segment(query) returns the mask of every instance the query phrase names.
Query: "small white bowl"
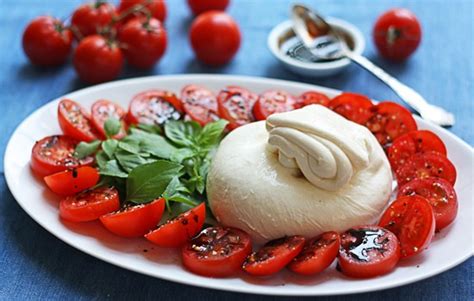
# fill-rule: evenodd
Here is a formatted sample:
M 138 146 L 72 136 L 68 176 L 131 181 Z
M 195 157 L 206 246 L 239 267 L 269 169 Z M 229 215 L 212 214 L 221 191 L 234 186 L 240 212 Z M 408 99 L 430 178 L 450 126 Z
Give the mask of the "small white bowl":
M 315 77 L 324 77 L 337 74 L 350 65 L 351 61 L 346 58 L 344 58 L 328 62 L 306 62 L 295 59 L 285 54 L 281 48 L 284 42 L 295 35 L 292 28 L 292 20 L 287 20 L 274 27 L 268 36 L 267 43 L 270 50 L 275 57 L 287 68 L 293 72 L 304 76 Z M 362 54 L 365 48 L 365 40 L 359 29 L 353 25 L 345 21 L 334 18 L 327 18 L 327 22 L 342 33 L 349 40 L 349 46 L 352 40 L 352 49 L 355 53 Z

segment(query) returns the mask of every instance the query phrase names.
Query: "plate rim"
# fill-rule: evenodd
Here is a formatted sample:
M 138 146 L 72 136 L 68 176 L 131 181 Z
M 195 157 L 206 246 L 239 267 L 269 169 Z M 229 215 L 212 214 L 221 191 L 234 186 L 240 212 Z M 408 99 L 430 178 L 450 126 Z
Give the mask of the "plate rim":
M 467 252 L 462 256 L 453 261 L 449 265 L 433 269 L 427 273 L 411 278 L 403 279 L 381 287 L 366 289 L 363 285 L 359 288 L 348 291 L 340 292 L 322 292 L 316 293 L 309 291 L 304 291 L 300 293 L 289 291 L 280 291 L 276 294 L 270 290 L 262 290 L 256 291 L 255 288 L 224 285 L 225 286 L 217 286 L 212 284 L 208 284 L 204 281 L 198 283 L 184 280 L 186 278 L 173 277 L 169 277 L 165 274 L 158 275 L 110 259 L 104 254 L 97 254 L 75 243 L 67 237 L 61 237 L 45 223 L 39 219 L 26 207 L 24 203 L 20 202 L 16 192 L 11 189 L 13 179 L 6 159 L 12 151 L 12 138 L 16 136 L 21 128 L 33 117 L 40 114 L 48 108 L 52 103 L 76 93 L 89 93 L 96 90 L 106 89 L 121 84 L 132 84 L 136 82 L 160 80 L 189 79 L 191 81 L 194 79 L 204 80 L 202 79 L 218 80 L 259 82 L 264 84 L 270 82 L 277 85 L 279 84 L 289 86 L 306 86 L 309 88 L 314 88 L 332 93 L 341 93 L 340 90 L 317 85 L 288 80 L 284 80 L 275 78 L 241 75 L 196 73 L 190 74 L 159 75 L 139 77 L 114 81 L 88 87 L 73 91 L 48 101 L 32 112 L 18 124 L 8 140 L 4 155 L 4 174 L 8 189 L 19 206 L 38 224 L 44 229 L 57 238 L 72 247 L 84 253 L 108 263 L 137 273 L 164 280 L 187 285 L 217 290 L 251 294 L 279 296 L 324 296 L 358 294 L 362 293 L 379 291 L 414 283 L 432 277 L 448 270 L 462 263 L 470 258 L 474 255 L 474 250 Z M 474 149 L 469 144 L 453 133 L 436 125 L 437 129 L 448 135 L 464 148 L 469 150 L 474 157 Z M 423 119 L 414 115 L 417 122 Z M 421 122 L 428 122 L 424 120 Z

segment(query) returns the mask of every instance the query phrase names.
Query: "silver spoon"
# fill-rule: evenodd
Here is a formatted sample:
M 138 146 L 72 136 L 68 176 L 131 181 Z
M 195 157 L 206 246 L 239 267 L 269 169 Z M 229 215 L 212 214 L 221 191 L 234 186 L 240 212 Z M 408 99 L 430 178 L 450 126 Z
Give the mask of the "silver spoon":
M 293 28 L 298 37 L 302 40 L 303 44 L 310 50 L 313 55 L 323 60 L 333 60 L 347 57 L 365 69 L 369 71 L 387 85 L 406 103 L 415 110 L 425 119 L 441 126 L 450 126 L 454 125 L 455 121 L 454 115 L 448 112 L 442 108 L 428 103 L 421 95 L 411 88 L 397 80 L 365 57 L 354 52 L 349 49 L 344 38 L 319 15 L 315 12 L 302 5 L 294 5 L 291 14 L 293 22 Z

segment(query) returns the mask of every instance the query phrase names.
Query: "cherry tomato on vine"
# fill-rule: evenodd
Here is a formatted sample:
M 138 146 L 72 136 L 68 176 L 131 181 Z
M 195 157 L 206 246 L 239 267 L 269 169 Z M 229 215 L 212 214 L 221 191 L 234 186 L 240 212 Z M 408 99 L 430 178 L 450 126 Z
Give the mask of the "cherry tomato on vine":
M 189 6 L 194 15 L 198 15 L 206 11 L 214 10 L 218 10 L 223 11 L 226 9 L 230 1 L 228 0 L 187 0 Z
M 98 35 L 91 35 L 81 40 L 74 53 L 73 62 L 75 69 L 82 80 L 89 83 L 98 83 L 115 79 L 121 72 L 123 64 L 123 56 L 122 52 L 114 42 L 111 42 L 102 36 Z
M 31 62 L 36 65 L 43 66 L 55 66 L 64 63 L 68 57 L 71 51 L 73 36 L 72 32 L 64 26 L 64 24 L 59 20 L 49 16 L 41 16 L 30 22 L 23 33 L 22 42 L 23 50 Z
M 411 55 L 417 48 L 420 43 L 422 34 L 421 26 L 416 16 L 410 11 L 406 9 L 396 8 L 398 9 L 392 9 L 386 12 L 378 18 L 374 26 L 373 33 L 374 42 L 380 53 L 385 58 L 396 61 L 400 61 L 405 59 Z
M 125 20 L 126 20 L 135 16 L 142 16 L 146 15 L 143 10 L 146 9 L 151 15 L 151 16 L 163 22 L 166 20 L 167 13 L 166 2 L 163 0 L 121 0 L 118 7 L 118 11 L 121 15 L 129 13 Z M 138 12 L 131 13 L 134 8 L 138 8 L 143 5 L 145 8 Z
M 167 44 L 167 37 L 166 32 L 160 21 L 154 18 L 148 19 L 141 17 L 137 17 L 130 20 L 122 26 L 119 32 L 119 40 L 121 43 L 121 47 L 128 63 L 133 66 L 138 68 L 147 69 L 153 67 L 158 62 L 165 52 Z
M 111 24 L 112 20 L 116 17 L 116 11 L 113 5 L 109 3 L 100 0 L 96 0 L 94 3 L 90 3 L 84 4 L 77 8 L 73 13 L 71 21 L 71 25 L 76 27 L 76 28 L 83 37 L 90 35 L 99 33 L 101 28 Z
M 208 11 L 198 16 L 191 25 L 189 37 L 190 39 L 191 45 L 198 59 L 207 65 L 216 66 L 225 64 L 231 60 L 237 52 L 240 46 L 241 35 L 240 30 L 236 22 L 226 13 L 218 11 Z

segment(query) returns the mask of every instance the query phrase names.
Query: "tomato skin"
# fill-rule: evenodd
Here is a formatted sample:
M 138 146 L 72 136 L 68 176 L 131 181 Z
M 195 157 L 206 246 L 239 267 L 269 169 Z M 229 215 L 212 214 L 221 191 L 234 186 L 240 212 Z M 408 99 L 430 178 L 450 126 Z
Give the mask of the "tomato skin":
M 207 123 L 215 121 L 219 119 L 217 111 L 218 111 L 217 99 L 213 92 L 203 87 L 191 84 L 184 87 L 181 92 L 181 99 L 185 113 L 193 120 L 197 122 L 202 126 L 205 126 Z
M 313 275 L 321 272 L 331 265 L 331 264 L 338 255 L 340 244 L 340 238 L 338 233 L 333 231 L 329 231 L 311 239 L 305 245 L 301 253 L 292 260 L 288 266 L 289 269 L 294 272 L 303 275 Z
M 25 53 L 32 63 L 39 66 L 55 66 L 63 64 L 67 59 L 72 49 L 73 35 L 71 31 L 65 28 L 64 24 L 59 20 L 49 16 L 41 16 L 30 22 L 23 33 L 22 42 L 22 46 Z
M 218 11 L 210 11 L 200 14 L 193 22 L 190 29 L 189 36 L 191 45 L 198 59 L 204 63 L 211 66 L 218 66 L 228 63 L 234 56 L 237 52 L 240 46 L 241 36 L 240 30 L 236 22 L 226 13 Z
M 427 152 L 423 153 L 418 153 L 408 158 L 405 164 L 395 171 L 398 184 L 403 185 L 417 178 L 421 179 L 429 177 L 433 177 L 444 178 L 454 186 L 457 177 L 456 168 L 448 158 L 441 154 L 434 152 Z
M 338 257 L 338 266 L 344 275 L 354 278 L 370 278 L 386 274 L 392 271 L 396 266 L 400 258 L 400 247 L 399 242 L 395 234 L 386 229 L 376 226 L 359 226 L 350 229 L 341 235 L 341 245 Z
M 72 222 L 85 222 L 99 219 L 103 215 L 118 210 L 120 206 L 118 191 L 113 187 L 101 187 L 91 190 L 87 190 L 76 195 L 67 197 L 61 200 L 59 205 L 60 217 L 65 220 Z
M 439 231 L 453 222 L 457 215 L 458 208 L 457 195 L 452 185 L 447 180 L 440 178 L 425 178 L 423 179 L 415 179 L 409 182 L 400 188 L 398 192 L 398 197 L 413 195 L 418 195 L 426 198 L 431 205 L 434 212 L 436 224 L 436 231 Z
M 44 177 L 44 180 L 49 189 L 58 195 L 63 196 L 70 196 L 92 187 L 98 183 L 100 176 L 98 172 L 95 168 L 88 166 L 79 167 L 67 170 Z
M 162 90 L 147 90 L 136 95 L 132 98 L 127 115 L 127 121 L 132 124 L 138 124 L 140 123 L 152 125 L 154 124 L 161 125 L 170 119 L 177 120 L 181 118 L 181 114 L 183 110 L 181 102 L 174 93 Z M 160 105 L 158 109 L 158 105 Z
M 244 88 L 236 86 L 229 86 L 220 91 L 217 97 L 218 107 L 218 112 L 220 117 L 229 121 L 227 128 L 232 130 L 240 126 L 244 125 L 253 121 L 252 109 L 257 99 L 257 96 Z
M 296 257 L 303 249 L 305 242 L 304 236 L 292 236 L 290 237 L 285 237 L 268 242 L 258 251 L 253 253 L 248 256 L 242 267 L 249 274 L 257 276 L 265 276 L 274 274 L 280 271 Z
M 94 140 L 98 139 L 97 134 L 88 114 L 84 108 L 79 104 L 69 99 L 64 99 L 59 102 L 58 108 L 58 120 L 60 127 L 64 134 L 73 138 L 80 141 L 90 142 Z
M 147 20 L 142 17 L 135 17 L 123 25 L 119 32 L 119 40 L 125 56 L 129 64 L 135 67 L 143 69 L 148 69 L 154 66 L 161 58 L 165 52 L 167 45 L 167 35 L 165 30 L 160 21 L 154 18 Z
M 371 108 L 373 114 L 370 119 L 366 122 L 366 126 L 375 136 L 381 145 L 384 146 L 390 143 L 400 136 L 411 131 L 417 130 L 417 125 L 411 113 L 407 109 L 396 103 L 387 101 L 383 101 Z
M 329 108 L 347 119 L 348 119 L 359 124 L 365 125 L 367 121 L 372 115 L 371 109 L 373 105 L 369 98 L 363 95 L 354 93 L 344 92 L 331 100 L 328 105 Z
M 277 113 L 287 112 L 293 110 L 296 102 L 296 99 L 290 94 L 285 91 L 279 90 L 270 90 L 261 94 L 258 99 L 255 103 L 252 110 L 254 116 L 256 120 L 265 120 L 271 115 Z
M 417 130 L 415 131 L 411 131 L 395 139 L 391 146 L 387 150 L 387 156 L 391 164 L 393 170 L 397 170 L 406 163 L 407 159 L 416 153 L 422 153 L 432 151 L 437 152 L 446 156 L 447 152 L 446 147 L 441 139 L 433 132 L 426 130 Z
M 105 38 L 99 35 L 90 35 L 80 41 L 74 52 L 73 63 L 75 69 L 81 79 L 82 80 L 88 83 L 98 83 L 107 81 L 117 78 L 121 71 L 124 62 L 122 51 L 113 43 L 108 42 Z
M 71 19 L 71 25 L 76 27 L 77 29 L 83 37 L 94 34 L 97 34 L 98 29 L 102 28 L 108 25 L 116 16 L 116 12 L 114 7 L 112 4 L 104 2 L 98 2 L 92 3 L 84 4 L 77 8 L 74 12 Z
M 144 4 L 149 11 L 152 17 L 157 19 L 163 22 L 166 20 L 167 12 L 166 1 L 162 0 L 121 0 L 118 7 L 118 13 L 122 14 L 130 10 L 135 6 Z M 145 14 L 136 12 L 138 13 L 133 14 L 129 17 L 124 19 L 126 20 L 131 18 L 135 15 L 142 16 Z
M 124 120 L 126 116 L 126 112 L 122 107 L 117 104 L 105 99 L 97 100 L 92 106 L 91 111 L 91 120 L 94 126 L 97 130 L 102 139 L 106 139 L 106 133 L 104 127 L 106 121 L 110 118 L 114 118 L 122 122 L 122 126 L 118 134 L 117 134 L 112 138 L 117 139 L 121 139 L 126 136 L 126 124 Z
M 198 15 L 206 11 L 217 10 L 221 11 L 225 11 L 229 3 L 229 0 L 187 0 L 189 6 L 194 15 Z
M 201 204 L 187 211 L 175 218 L 158 227 L 157 229 L 153 230 L 145 235 L 146 239 L 155 244 L 162 247 L 180 247 L 182 246 L 199 232 L 204 224 L 206 213 L 205 203 L 201 203 Z
M 138 237 L 142 237 L 159 223 L 165 207 L 165 200 L 162 197 L 149 203 L 140 205 L 131 206 L 119 211 L 113 212 L 100 216 L 100 220 L 104 227 L 111 232 L 119 236 L 129 238 Z
M 315 104 L 317 104 L 322 105 L 327 107 L 331 101 L 329 97 L 328 97 L 324 94 L 314 91 L 307 91 L 300 95 L 296 101 L 295 108 L 298 109 L 308 105 Z
M 435 233 L 435 217 L 431 206 L 427 199 L 417 195 L 403 196 L 396 199 L 386 210 L 383 214 L 379 222 L 380 226 L 394 233 L 397 237 L 400 243 L 402 258 L 413 256 L 425 250 L 429 245 Z
M 80 160 L 74 157 L 75 148 L 78 143 L 76 140 L 64 135 L 55 135 L 53 136 L 48 136 L 36 142 L 32 149 L 32 153 L 30 163 L 31 168 L 35 174 L 43 178 L 43 177 L 69 169 L 76 168 L 82 166 L 88 166 L 94 164 L 94 158 L 90 156 Z
M 227 277 L 235 274 L 239 272 L 243 263 L 252 250 L 251 240 L 248 234 L 241 230 L 233 228 L 211 227 L 205 229 L 197 236 L 189 242 L 183 247 L 181 252 L 182 256 L 182 260 L 184 267 L 193 273 L 209 277 Z
M 406 9 L 396 8 L 386 12 L 377 19 L 373 29 L 373 40 L 380 54 L 387 59 L 395 61 L 400 61 L 409 57 L 417 48 L 420 43 L 422 33 L 420 23 L 414 14 L 410 11 Z

